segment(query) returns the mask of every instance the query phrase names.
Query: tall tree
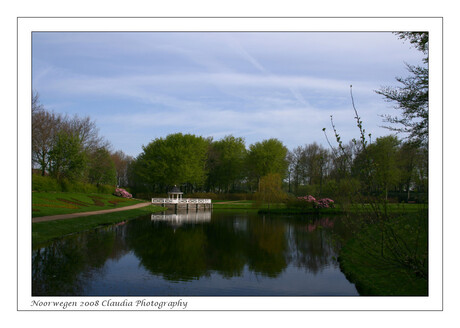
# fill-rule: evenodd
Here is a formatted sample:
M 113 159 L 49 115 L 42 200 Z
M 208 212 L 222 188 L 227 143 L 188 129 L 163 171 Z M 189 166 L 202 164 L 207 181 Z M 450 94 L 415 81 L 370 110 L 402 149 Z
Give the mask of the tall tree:
M 401 116 L 385 115 L 384 122 L 392 123 L 387 128 L 393 131 L 407 133 L 410 140 L 420 143 L 428 143 L 428 91 L 429 87 L 428 62 L 428 32 L 401 32 L 397 34 L 400 39 L 407 40 L 426 56 L 423 61 L 425 66 L 420 66 L 405 64 L 410 74 L 407 78 L 397 77 L 396 79 L 402 86 L 394 87 L 387 86 L 375 91 L 378 94 L 382 95 L 386 101 L 396 103 L 395 108 L 401 111 Z
M 58 132 L 62 128 L 63 119 L 61 115 L 52 112 L 48 112 L 40 102 L 38 93 L 32 94 L 32 166 L 40 168 L 42 175 L 45 175 L 49 169 L 50 160 L 49 153 L 53 146 L 53 143 Z
M 234 189 L 236 184 L 244 177 L 244 163 L 246 155 L 246 150 L 245 143 L 243 138 L 237 138 L 231 135 L 229 135 L 218 141 L 214 141 L 211 145 L 208 156 L 209 178 L 212 184 L 218 187 L 220 191 L 224 191 L 228 192 L 232 189 Z
M 128 168 L 130 164 L 134 159 L 130 156 L 126 155 L 123 151 L 119 150 L 111 154 L 112 161 L 113 161 L 115 166 L 117 183 L 120 186 L 126 186 L 129 184 L 128 179 Z
M 203 185 L 206 177 L 206 165 L 207 153 L 210 141 L 202 137 L 198 137 L 194 135 L 177 133 L 168 135 L 166 138 L 157 138 L 146 146 L 143 146 L 143 151 L 136 160 L 136 168 L 138 177 L 155 188 L 161 191 L 165 191 L 165 188 L 175 185 L 184 185 L 190 189 L 194 189 Z
M 116 172 L 115 165 L 110 154 L 109 150 L 104 147 L 100 147 L 89 152 L 88 161 L 88 176 L 89 182 L 97 185 L 106 184 L 113 185 L 117 183 L 116 176 Z
M 78 136 L 64 131 L 59 131 L 56 136 L 49 154 L 50 160 L 50 171 L 53 176 L 60 180 L 65 178 L 71 180 L 83 179 L 86 166 L 86 157 L 80 140 Z
M 383 190 L 386 201 L 388 198 L 388 192 L 390 188 L 396 186 L 400 177 L 400 173 L 397 160 L 399 141 L 395 136 L 388 136 L 377 138 L 375 142 L 369 145 L 367 149 L 367 156 L 371 159 L 372 177 L 375 185 Z
M 247 165 L 249 173 L 258 185 L 261 177 L 265 176 L 271 173 L 278 173 L 283 179 L 287 172 L 288 165 L 287 158 L 287 149 L 282 142 L 273 138 L 250 145 L 247 160 Z
M 257 194 L 258 200 L 268 203 L 268 210 L 270 210 L 270 204 L 284 200 L 286 195 L 282 190 L 282 181 L 281 177 L 279 173 L 270 173 L 260 179 L 259 190 Z

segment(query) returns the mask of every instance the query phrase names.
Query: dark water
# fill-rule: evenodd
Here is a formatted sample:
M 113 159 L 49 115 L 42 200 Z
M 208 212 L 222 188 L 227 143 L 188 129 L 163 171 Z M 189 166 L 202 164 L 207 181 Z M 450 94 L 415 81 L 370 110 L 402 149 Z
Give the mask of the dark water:
M 339 218 L 307 218 L 275 216 L 265 216 L 249 213 L 207 211 L 195 213 L 154 215 L 64 238 L 39 249 L 33 250 L 32 259 L 33 295 L 102 296 L 254 296 L 311 296 L 318 295 L 325 296 L 358 295 L 355 286 L 349 282 L 341 272 L 336 259 L 337 255 L 333 245 L 334 235 L 344 233 Z

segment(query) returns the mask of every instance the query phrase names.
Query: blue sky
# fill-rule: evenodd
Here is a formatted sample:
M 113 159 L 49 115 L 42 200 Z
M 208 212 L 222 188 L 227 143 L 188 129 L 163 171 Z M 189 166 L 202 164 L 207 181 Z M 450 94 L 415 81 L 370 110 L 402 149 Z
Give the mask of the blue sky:
M 136 157 L 151 140 L 177 132 L 190 133 L 218 140 L 227 135 L 243 137 L 247 145 L 270 138 L 278 138 L 290 149 L 313 142 L 328 146 L 321 128 L 326 127 L 331 141 L 333 136 L 330 124 L 331 114 L 343 141 L 358 136 L 350 95 L 350 85 L 352 84 L 355 103 L 367 131 L 375 137 L 389 134 L 388 130 L 378 127 L 383 124 L 380 115 L 399 113 L 373 91 L 387 85 L 397 85 L 394 77 L 407 75 L 404 63 L 421 64 L 422 54 L 390 33 L 378 32 L 335 33 L 323 32 L 227 33 L 165 32 L 87 33 L 33 32 L 32 73 L 33 89 L 39 93 L 42 104 L 49 110 L 70 115 L 89 116 L 97 123 L 100 134 L 112 144 L 113 150 L 121 150 Z

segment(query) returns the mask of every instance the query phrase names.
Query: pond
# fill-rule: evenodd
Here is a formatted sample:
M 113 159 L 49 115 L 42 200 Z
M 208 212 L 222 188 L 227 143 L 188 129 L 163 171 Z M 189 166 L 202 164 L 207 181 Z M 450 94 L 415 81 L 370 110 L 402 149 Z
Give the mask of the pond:
M 32 296 L 39 296 L 343 296 L 358 295 L 355 286 L 347 280 L 340 270 L 334 245 L 335 235 L 345 233 L 340 217 L 318 218 L 260 215 L 256 213 L 215 210 L 174 214 L 169 212 L 154 214 L 114 225 L 69 236 L 33 250 L 32 255 Z

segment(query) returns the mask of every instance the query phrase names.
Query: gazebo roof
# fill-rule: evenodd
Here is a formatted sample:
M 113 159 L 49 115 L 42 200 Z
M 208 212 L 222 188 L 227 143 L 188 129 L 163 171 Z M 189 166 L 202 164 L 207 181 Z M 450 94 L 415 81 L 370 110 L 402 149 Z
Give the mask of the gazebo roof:
M 167 193 L 170 194 L 183 194 L 177 186 L 175 186 Z

